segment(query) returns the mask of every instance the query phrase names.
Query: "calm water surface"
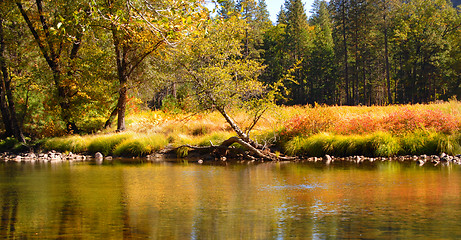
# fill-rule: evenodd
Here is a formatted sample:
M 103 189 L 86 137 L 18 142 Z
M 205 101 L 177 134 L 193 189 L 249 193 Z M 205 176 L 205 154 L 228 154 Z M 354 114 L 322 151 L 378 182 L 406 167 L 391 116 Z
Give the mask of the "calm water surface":
M 461 166 L 439 167 L 425 166 L 421 168 L 413 164 L 383 163 L 368 165 L 339 165 L 327 166 L 296 163 L 232 164 L 225 166 L 216 166 L 179 163 L 110 164 L 96 165 L 85 163 L 32 164 L 0 163 L 0 198 L 1 212 L 0 237 L 7 239 L 461 239 Z

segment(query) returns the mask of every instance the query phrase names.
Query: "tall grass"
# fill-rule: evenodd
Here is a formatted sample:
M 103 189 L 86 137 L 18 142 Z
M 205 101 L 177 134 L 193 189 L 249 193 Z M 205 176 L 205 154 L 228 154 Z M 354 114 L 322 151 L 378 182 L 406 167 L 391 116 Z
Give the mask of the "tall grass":
M 448 102 L 450 103 L 425 105 L 411 105 L 380 107 L 333 107 L 317 106 L 312 108 L 308 108 L 303 112 L 289 119 L 285 124 L 281 132 L 282 137 L 290 138 L 296 136 L 303 136 L 316 134 L 320 132 L 326 132 L 344 135 L 365 134 L 377 132 L 381 131 L 396 134 L 403 134 L 423 130 L 427 130 L 449 134 L 453 134 L 458 132 L 461 126 L 461 121 L 460 104 L 457 102 Z
M 443 152 L 454 155 L 461 154 L 461 137 L 458 135 L 449 135 L 428 131 L 419 131 L 402 135 L 394 135 L 384 132 L 377 132 L 372 134 L 360 135 L 338 135 L 323 133 L 310 136 L 297 136 L 284 144 L 284 148 L 287 153 L 293 155 L 301 155 L 322 157 L 327 154 L 337 156 L 346 156 L 359 155 L 373 157 L 386 157 L 398 155 L 404 155 L 439 154 Z
M 312 106 L 276 107 L 268 111 L 255 127 L 251 136 L 262 142 L 275 143 L 291 155 L 323 156 L 327 154 L 339 156 L 354 155 L 379 156 L 391 156 L 399 154 L 431 154 L 443 152 L 454 154 L 460 153 L 461 103 L 456 100 L 445 103 L 422 105 L 403 105 L 366 107 L 324 106 L 318 105 Z M 187 144 L 193 145 L 206 146 L 212 143 L 216 145 L 235 134 L 218 112 L 206 112 L 198 114 L 176 112 L 170 113 L 159 111 L 138 111 L 130 114 L 127 118 L 129 132 L 118 134 L 106 134 L 64 137 L 44 140 L 44 148 L 65 151 L 94 153 L 99 151 L 105 155 L 140 156 L 151 153 L 169 144 L 175 147 Z M 243 126 L 248 125 L 251 116 L 243 110 L 233 109 L 232 114 L 235 121 Z
M 138 136 L 131 138 L 126 139 L 121 142 L 114 147 L 113 154 L 117 156 L 122 156 L 126 157 L 135 156 L 144 156 L 148 155 L 165 147 L 168 143 L 167 138 L 160 134 L 150 135 Z

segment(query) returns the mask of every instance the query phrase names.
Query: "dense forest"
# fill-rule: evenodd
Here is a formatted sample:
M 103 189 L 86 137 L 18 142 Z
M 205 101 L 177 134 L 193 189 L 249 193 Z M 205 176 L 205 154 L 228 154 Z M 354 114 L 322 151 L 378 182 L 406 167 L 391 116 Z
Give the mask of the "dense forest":
M 144 106 L 152 108 L 191 110 L 195 108 L 224 110 L 227 99 L 262 99 L 264 94 L 271 94 L 277 104 L 290 105 L 320 104 L 337 105 L 378 105 L 412 103 L 424 103 L 453 98 L 459 96 L 461 80 L 461 24 L 460 9 L 447 0 L 347 0 L 315 1 L 308 19 L 302 0 L 286 0 L 277 17 L 277 23 L 271 23 L 265 0 L 221 0 L 215 2 L 215 9 L 210 11 L 201 0 L 155 1 L 119 0 L 103 1 L 29 0 L 0 2 L 0 66 L 2 74 L 0 88 L 0 107 L 4 134 L 24 142 L 24 135 L 34 138 L 61 135 L 65 133 L 91 133 L 110 126 L 117 118 L 117 131 L 125 130 L 125 112 Z M 260 89 L 277 89 L 279 93 L 275 94 Z

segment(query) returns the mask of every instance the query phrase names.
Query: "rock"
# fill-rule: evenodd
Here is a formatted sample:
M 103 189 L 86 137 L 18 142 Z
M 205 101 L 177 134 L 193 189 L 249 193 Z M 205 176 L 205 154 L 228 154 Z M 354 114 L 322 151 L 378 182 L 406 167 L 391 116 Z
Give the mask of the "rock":
M 201 159 L 199 159 L 198 162 L 199 164 L 203 164 L 203 160 Z
M 99 152 L 95 153 L 95 156 L 94 156 L 96 160 L 101 159 L 102 161 L 103 157 L 103 154 Z
M 325 160 L 325 164 L 328 165 L 332 162 L 332 157 L 328 155 L 325 155 L 324 160 Z
M 425 163 L 425 161 L 421 159 L 419 159 L 418 158 L 417 163 L 419 166 L 423 166 Z

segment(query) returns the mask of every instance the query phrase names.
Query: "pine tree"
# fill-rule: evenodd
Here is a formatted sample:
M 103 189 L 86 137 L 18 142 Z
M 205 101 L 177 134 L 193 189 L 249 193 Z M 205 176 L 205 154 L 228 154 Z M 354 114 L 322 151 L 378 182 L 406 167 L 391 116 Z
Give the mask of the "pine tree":
M 269 12 L 267 9 L 267 5 L 265 0 L 259 0 L 258 3 L 256 10 L 255 19 L 259 29 L 263 31 L 267 30 L 268 29 L 272 26 L 272 23 L 269 17 L 270 17 Z
M 307 53 L 309 41 L 307 16 L 304 9 L 304 6 L 301 0 L 293 0 L 289 1 L 287 0 L 285 4 L 287 11 L 286 40 L 285 43 L 290 56 L 291 64 L 295 64 L 296 62 L 301 61 L 301 68 L 296 71 L 295 78 L 298 85 L 292 86 L 292 99 L 294 104 L 307 104 L 308 84 L 306 79 L 307 59 Z
M 277 24 L 286 24 L 287 22 L 286 10 L 284 9 L 283 5 L 282 5 L 280 10 L 278 14 L 277 15 Z
M 236 8 L 236 6 L 234 0 L 221 0 L 223 1 L 219 1 L 220 8 L 218 11 L 219 16 L 220 16 L 226 19 L 230 17 L 231 14 L 235 12 Z
M 312 18 L 310 19 L 311 25 L 315 26 L 315 33 L 313 41 L 313 46 L 311 52 L 311 56 L 309 59 L 309 77 L 313 84 L 311 103 L 315 101 L 321 103 L 332 104 L 337 103 L 336 94 L 336 68 L 333 39 L 332 34 L 332 25 L 327 4 L 324 0 L 316 0 L 313 5 L 314 10 Z

